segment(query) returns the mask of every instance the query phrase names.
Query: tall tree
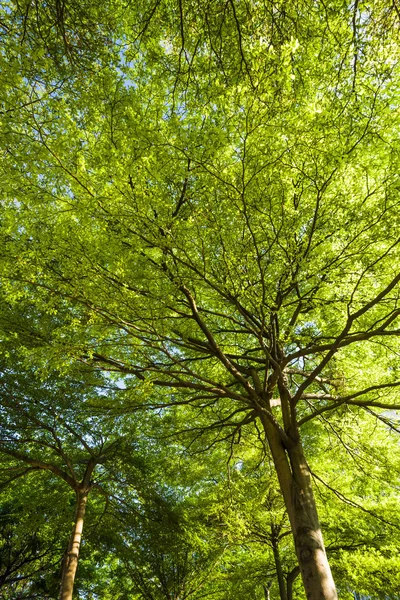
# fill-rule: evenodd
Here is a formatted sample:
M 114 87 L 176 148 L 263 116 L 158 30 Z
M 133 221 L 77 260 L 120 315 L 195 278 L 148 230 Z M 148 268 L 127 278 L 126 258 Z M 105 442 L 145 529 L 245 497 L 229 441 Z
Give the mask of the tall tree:
M 29 296 L 46 311 L 68 310 L 69 318 L 55 333 L 47 353 L 73 355 L 95 366 L 135 377 L 138 393 L 157 388 L 161 402 L 190 402 L 201 408 L 210 403 L 218 404 L 221 420 L 234 420 L 234 428 L 257 419 L 267 440 L 291 524 L 297 555 L 307 598 L 334 600 L 337 596 L 324 547 L 302 435 L 309 422 L 323 414 L 326 419 L 343 406 L 379 411 L 396 407 L 399 299 L 398 246 L 398 52 L 396 6 L 384 3 L 300 2 L 189 2 L 156 2 L 137 38 L 132 23 L 124 28 L 125 47 L 116 54 L 120 61 L 87 76 L 68 81 L 55 91 L 53 75 L 32 89 L 28 72 L 10 71 L 18 81 L 18 91 L 7 89 L 8 98 L 18 94 L 20 110 L 5 113 L 2 134 L 7 149 L 2 174 L 9 209 L 3 218 L 5 254 L 3 270 L 9 301 Z M 140 2 L 135 16 L 144 14 Z

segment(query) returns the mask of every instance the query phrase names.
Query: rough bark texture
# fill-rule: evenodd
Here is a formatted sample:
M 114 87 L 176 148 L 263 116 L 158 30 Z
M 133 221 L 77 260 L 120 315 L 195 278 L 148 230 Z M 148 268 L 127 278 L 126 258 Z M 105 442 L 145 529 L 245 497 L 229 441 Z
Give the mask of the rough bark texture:
M 265 417 L 263 424 L 271 451 L 281 489 L 285 502 L 292 529 L 298 561 L 306 594 L 307 600 L 337 600 L 337 593 L 327 558 L 321 532 L 311 484 L 311 475 L 303 453 L 300 438 L 296 435 L 296 440 L 292 440 L 289 446 L 285 447 L 280 434 L 275 425 Z
M 85 514 L 88 495 L 88 490 L 83 491 L 79 490 L 76 493 L 76 504 L 74 525 L 71 534 L 66 554 L 64 559 L 62 573 L 60 592 L 60 600 L 72 600 L 74 584 L 78 563 Z
M 289 450 L 289 454 L 293 475 L 293 497 L 295 524 L 294 536 L 299 565 L 308 600 L 337 600 L 337 593 L 326 554 L 311 484 L 311 475 L 299 441 L 294 447 Z

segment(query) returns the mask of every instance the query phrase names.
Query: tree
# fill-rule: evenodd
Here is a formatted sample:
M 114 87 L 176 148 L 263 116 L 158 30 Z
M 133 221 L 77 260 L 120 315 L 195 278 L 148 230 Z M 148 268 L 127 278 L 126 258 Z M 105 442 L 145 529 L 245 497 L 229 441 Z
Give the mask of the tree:
M 1 413 L 1 424 L 0 455 L 10 458 L 5 470 L 6 478 L 3 485 L 38 471 L 47 473 L 67 484 L 75 495 L 73 524 L 63 562 L 60 589 L 60 600 L 71 600 L 77 569 L 87 502 L 92 489 L 98 490 L 107 498 L 107 493 L 95 476 L 95 471 L 104 468 L 106 461 L 114 457 L 119 439 L 111 439 L 112 428 L 108 423 L 107 434 L 100 420 L 86 411 L 93 395 L 99 394 L 96 385 L 101 386 L 101 379 L 74 380 L 65 376 L 61 381 L 54 372 L 50 378 L 40 382 L 32 371 L 23 373 L 14 356 L 11 367 L 3 361 L 0 383 Z M 51 481 L 51 477 L 44 485 L 43 492 L 46 496 L 46 488 Z
M 60 512 L 59 498 L 61 494 L 56 486 L 48 486 L 51 490 L 52 502 L 46 506 L 46 510 L 39 510 L 43 496 L 43 490 L 38 480 L 33 481 L 28 478 L 17 485 L 8 485 L 6 490 L 2 487 L 2 498 L 0 509 L 0 594 L 4 597 L 11 599 L 30 597 L 48 597 L 48 593 L 54 581 L 54 573 L 58 571 L 63 548 L 59 538 L 59 527 L 65 525 L 63 509 Z
M 45 95 L 35 89 L 35 104 L 28 105 L 29 79 L 20 78 L 20 111 L 5 116 L 2 134 L 8 149 L 2 175 L 9 204 L 2 226 L 7 250 L 3 264 L 9 302 L 25 296 L 48 311 L 67 310 L 71 318 L 55 332 L 47 354 L 75 356 L 88 364 L 135 378 L 138 395 L 154 387 L 162 404 L 189 402 L 200 408 L 211 403 L 218 404 L 218 419 L 238 432 L 242 425 L 257 419 L 268 443 L 289 517 L 306 594 L 309 599 L 337 598 L 323 543 L 302 432 L 314 418 L 329 416 L 345 406 L 378 412 L 400 407 L 396 399 L 400 275 L 395 267 L 398 255 L 398 149 L 397 145 L 398 47 L 394 28 L 398 18 L 395 6 L 312 2 L 238 3 L 185 3 L 156 2 L 137 47 L 126 25 L 127 46 L 116 64 L 87 79 L 85 87 L 69 81 L 54 93 L 48 80 Z
M 203 590 L 212 576 L 225 549 L 223 541 L 217 539 L 217 528 L 207 527 L 206 520 L 194 503 L 186 500 L 186 506 L 177 504 L 172 505 L 171 498 L 160 500 L 157 504 L 149 505 L 147 512 L 133 530 L 125 536 L 125 547 L 120 554 L 120 558 L 131 581 L 131 588 L 143 598 L 150 600 L 154 599 L 167 600 L 182 600 L 205 597 L 210 594 Z

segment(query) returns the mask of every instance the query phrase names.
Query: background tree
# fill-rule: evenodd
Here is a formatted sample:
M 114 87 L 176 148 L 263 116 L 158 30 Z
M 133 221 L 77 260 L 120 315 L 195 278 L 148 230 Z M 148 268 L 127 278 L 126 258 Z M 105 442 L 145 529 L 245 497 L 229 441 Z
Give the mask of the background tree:
M 47 491 L 51 496 L 51 503 L 43 506 L 43 491 L 42 481 L 27 478 L 1 488 L 0 536 L 0 594 L 11 600 L 28 597 L 48 598 L 57 593 L 59 585 L 60 558 L 65 550 L 59 535 L 60 528 L 69 528 L 69 521 L 65 519 L 64 495 L 55 482 L 47 482 Z M 8 460 L 1 475 L 7 469 L 10 475 Z
M 55 479 L 67 485 L 74 494 L 75 500 L 72 509 L 75 514 L 67 519 L 73 521 L 72 531 L 64 555 L 61 578 L 60 598 L 72 598 L 74 581 L 76 573 L 89 494 L 94 490 L 101 495 L 102 500 L 97 519 L 101 520 L 112 493 L 112 483 L 106 465 L 107 461 L 115 461 L 124 444 L 122 433 L 116 433 L 116 423 L 95 415 L 90 405 L 104 392 L 105 381 L 92 374 L 75 372 L 75 377 L 66 374 L 62 377 L 53 371 L 44 379 L 37 376 L 32 369 L 23 371 L 23 363 L 13 356 L 13 360 L 3 361 L 0 384 L 1 410 L 1 424 L 0 455 L 9 459 L 3 472 L 3 485 L 13 482 L 15 487 L 21 477 L 32 476 L 35 472 L 44 475 L 41 479 L 41 494 L 51 506 Z M 128 462 L 133 466 L 135 447 L 135 439 L 129 442 Z M 64 513 L 69 504 L 68 495 L 64 492 Z M 9 540 L 12 554 L 17 552 L 13 540 Z M 33 559 L 41 555 L 33 549 L 29 549 Z M 36 530 L 33 524 L 32 545 L 36 538 Z M 20 575 L 22 579 L 27 577 L 26 572 Z M 51 557 L 54 565 L 54 551 Z M 91 519 L 95 518 L 96 510 Z

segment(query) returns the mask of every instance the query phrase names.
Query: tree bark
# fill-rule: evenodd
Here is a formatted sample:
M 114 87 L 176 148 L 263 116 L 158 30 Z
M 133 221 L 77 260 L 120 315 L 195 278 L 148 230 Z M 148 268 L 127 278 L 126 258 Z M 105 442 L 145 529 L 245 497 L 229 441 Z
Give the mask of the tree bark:
M 270 589 L 271 585 L 269 582 L 267 585 L 263 585 L 264 594 L 265 600 L 270 600 Z
M 295 523 L 294 536 L 299 565 L 308 600 L 337 600 L 337 593 L 326 554 L 311 483 L 311 475 L 303 453 L 300 438 L 296 445 L 288 450 L 293 476 L 293 499 Z
M 280 600 L 287 600 L 286 587 L 285 577 L 284 576 L 280 556 L 277 537 L 273 536 L 271 541 L 272 545 L 276 571 L 278 580 L 279 592 L 280 596 Z
M 74 584 L 78 563 L 85 514 L 88 496 L 88 490 L 79 490 L 76 493 L 76 503 L 74 525 L 70 537 L 67 551 L 64 558 L 63 564 L 59 600 L 72 600 Z
M 287 576 L 287 600 L 293 600 L 293 584 L 296 578 L 300 573 L 300 569 L 297 565 Z
M 297 439 L 285 448 L 280 434 L 277 428 L 268 418 L 264 416 L 263 424 L 267 439 L 270 448 L 292 529 L 296 552 L 307 600 L 337 600 L 337 593 L 326 554 L 311 484 L 311 475 L 303 453 L 300 437 L 296 435 Z

